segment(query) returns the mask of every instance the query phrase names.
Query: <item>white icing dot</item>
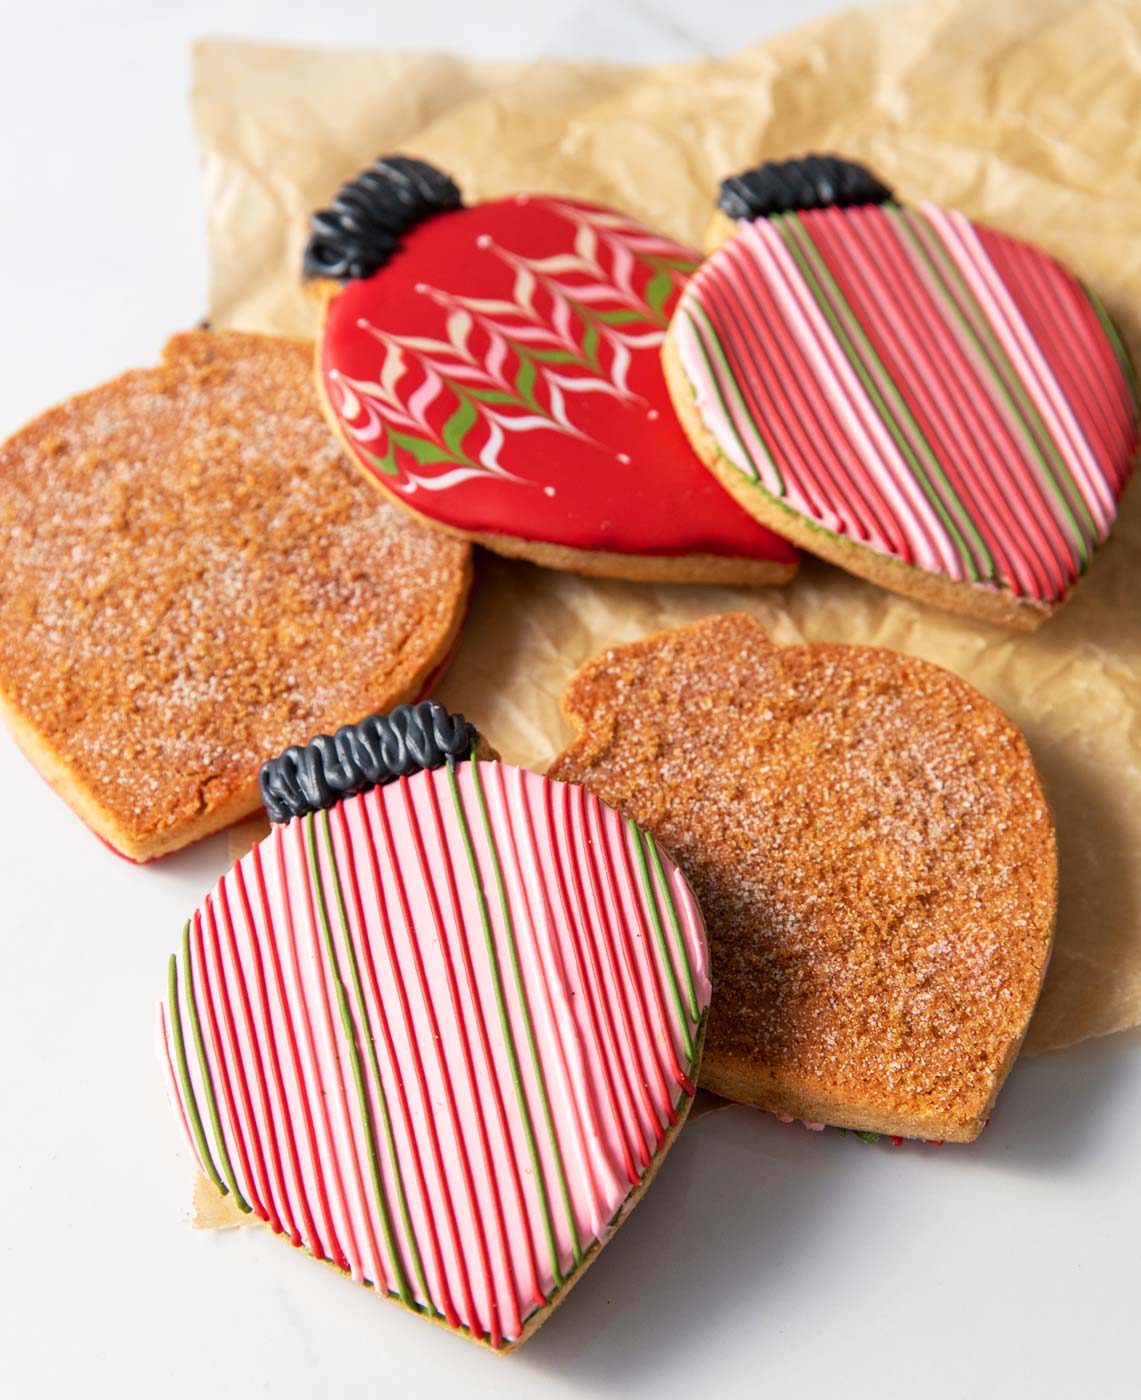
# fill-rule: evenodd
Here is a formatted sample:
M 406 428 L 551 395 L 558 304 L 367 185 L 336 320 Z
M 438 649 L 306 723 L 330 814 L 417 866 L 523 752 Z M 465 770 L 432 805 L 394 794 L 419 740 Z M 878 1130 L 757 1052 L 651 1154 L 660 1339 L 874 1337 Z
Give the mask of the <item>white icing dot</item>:
M 631 460 L 630 456 L 624 452 L 616 454 L 618 461 L 624 464 L 629 464 Z
M 556 489 L 550 485 L 543 488 L 545 496 L 552 497 L 556 496 Z
M 422 295 L 428 291 L 428 285 L 422 282 L 417 282 L 414 287 L 415 292 Z
M 491 236 L 485 233 L 478 236 L 476 240 L 477 247 L 481 249 L 486 249 L 491 243 Z
M 647 416 L 648 420 L 653 421 L 657 421 L 661 415 L 658 410 L 652 408 L 648 411 Z

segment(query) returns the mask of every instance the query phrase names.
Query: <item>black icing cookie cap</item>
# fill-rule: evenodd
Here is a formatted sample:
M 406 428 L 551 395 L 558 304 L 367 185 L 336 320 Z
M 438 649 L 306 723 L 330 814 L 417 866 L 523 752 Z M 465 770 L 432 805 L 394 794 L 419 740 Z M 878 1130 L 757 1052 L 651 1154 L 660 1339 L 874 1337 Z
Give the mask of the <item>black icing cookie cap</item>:
M 471 757 L 478 742 L 478 732 L 461 714 L 453 714 L 438 702 L 424 701 L 412 706 L 400 705 L 386 715 L 374 714 L 353 725 L 344 725 L 333 736 L 319 734 L 304 746 L 289 746 L 281 755 L 263 763 L 259 771 L 259 789 L 269 819 L 276 824 L 330 807 L 341 799 L 404 776 Z
M 303 274 L 306 279 L 329 278 L 343 281 L 371 276 L 389 260 L 405 234 L 432 215 L 462 207 L 461 192 L 451 177 L 425 162 L 405 156 L 380 157 L 367 169 L 341 187 L 330 206 L 310 216 L 310 236 L 304 252 Z
M 755 219 L 802 210 L 884 203 L 893 199 L 892 192 L 862 165 L 834 156 L 808 155 L 798 159 L 768 162 L 722 182 L 717 202 L 720 209 L 733 220 Z

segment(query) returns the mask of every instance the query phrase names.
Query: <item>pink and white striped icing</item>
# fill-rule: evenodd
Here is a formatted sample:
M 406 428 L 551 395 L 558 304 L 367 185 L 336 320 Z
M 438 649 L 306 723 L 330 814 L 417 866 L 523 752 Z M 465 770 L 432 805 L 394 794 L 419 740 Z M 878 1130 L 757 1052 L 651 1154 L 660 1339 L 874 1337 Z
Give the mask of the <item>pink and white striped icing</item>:
M 829 532 L 912 566 L 1050 604 L 1064 597 L 1111 528 L 1139 441 L 1135 386 L 1127 352 L 1097 298 L 1062 266 L 1036 249 L 927 203 L 913 209 L 892 205 L 818 209 L 747 222 L 703 265 L 682 294 L 671 329 L 699 417 L 723 459 L 795 513 Z
M 279 827 L 224 876 L 190 921 L 184 952 L 174 961 L 175 994 L 159 1007 L 161 1053 L 177 1114 L 204 1173 L 231 1177 L 230 1190 L 274 1229 L 365 1281 L 412 1304 L 499 1346 L 517 1339 L 528 1317 L 551 1301 L 596 1242 L 603 1242 L 692 1092 L 699 1038 L 711 991 L 701 916 L 683 875 L 639 831 L 583 789 L 499 763 L 464 763 L 402 779 Z M 191 1031 L 195 1011 L 202 1029 L 205 1071 Z M 186 1081 L 180 1077 L 175 1020 L 182 1034 Z M 191 1125 L 197 1113 L 207 1152 L 201 1152 Z

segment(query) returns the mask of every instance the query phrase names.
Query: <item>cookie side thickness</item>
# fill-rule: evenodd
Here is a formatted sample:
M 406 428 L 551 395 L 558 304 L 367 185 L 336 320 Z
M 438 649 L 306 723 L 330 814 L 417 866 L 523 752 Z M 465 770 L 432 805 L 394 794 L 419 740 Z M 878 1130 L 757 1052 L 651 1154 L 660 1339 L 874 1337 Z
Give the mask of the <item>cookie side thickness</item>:
M 250 752 L 249 716 L 263 715 L 259 743 L 290 732 L 271 720 L 276 702 L 271 676 L 292 666 L 299 681 L 321 665 L 322 646 L 306 646 L 301 661 L 257 664 L 260 646 L 284 658 L 296 627 L 289 610 L 319 588 L 303 571 L 306 547 L 293 547 L 279 565 L 277 534 L 303 515 L 309 537 L 324 541 L 325 590 L 345 588 L 353 607 L 375 586 L 356 564 L 357 583 L 329 566 L 328 548 L 390 563 L 389 596 L 406 581 L 416 534 L 379 515 L 333 450 L 308 388 L 309 347 L 294 342 L 238 333 L 187 332 L 170 338 L 159 367 L 128 373 L 49 410 L 4 443 L 0 493 L 14 495 L 7 572 L 0 603 L 10 617 L 26 574 L 35 567 L 36 602 L 20 628 L 7 627 L 0 668 L 0 707 L 29 760 L 105 845 L 134 863 L 154 860 L 239 820 L 259 807 L 255 770 L 264 752 Z M 350 713 L 416 699 L 459 633 L 471 574 L 470 554 L 423 532 L 421 591 L 434 576 L 440 590 L 415 602 L 414 628 L 387 676 L 380 676 L 381 645 L 373 670 L 342 660 L 306 686 L 333 696 L 325 722 L 338 720 L 336 695 L 360 682 Z M 234 636 L 232 654 L 215 644 L 207 668 L 195 669 L 193 619 L 227 588 L 225 636 Z M 36 645 L 36 680 L 28 665 L 36 632 L 58 613 L 65 633 L 87 620 L 64 665 L 54 666 L 52 648 Z M 257 565 L 262 553 L 277 575 L 272 624 L 258 626 L 265 574 Z M 263 514 L 262 501 L 295 457 L 304 466 L 282 494 L 279 511 Z M 113 693 L 123 667 L 130 663 L 138 705 L 127 711 Z M 173 529 L 193 530 L 197 552 L 162 550 Z M 175 714 L 177 732 L 162 764 L 147 757 Z M 234 544 L 245 523 L 265 544 L 256 556 Z M 253 459 L 229 458 L 234 418 Z M 235 729 L 224 719 L 229 692 L 245 695 Z M 197 686 L 211 686 L 209 713 L 193 708 Z M 368 624 L 381 635 L 385 601 L 378 596 Z M 62 725 L 75 703 L 70 692 L 82 693 L 82 720 Z M 215 502 L 231 491 L 235 506 L 224 521 Z M 108 671 L 103 656 L 113 650 L 121 668 Z M 214 748 L 211 736 L 225 722 L 229 733 Z M 131 662 L 135 645 L 144 648 L 147 659 Z M 256 439 L 247 414 L 257 405 Z M 47 509 L 59 497 L 68 508 Z
M 672 413 L 650 337 L 660 340 L 681 280 L 680 260 L 694 256 L 616 213 L 576 201 L 521 196 L 443 216 L 416 230 L 392 266 L 358 288 L 318 283 L 322 303 L 316 374 L 323 411 L 349 456 L 387 497 L 429 524 L 502 554 L 593 576 L 650 581 L 783 582 L 795 571 L 795 550 L 739 509 L 700 471 Z M 533 313 L 510 302 L 529 275 L 535 282 Z M 589 257 L 570 251 L 577 229 L 595 250 Z M 496 315 L 475 309 L 495 303 Z
M 681 360 L 689 391 L 682 394 L 676 362 L 669 387 L 688 434 L 705 462 L 757 518 L 781 530 L 771 508 L 775 500 L 797 523 L 783 531 L 802 546 L 897 590 L 911 593 L 916 571 L 962 587 L 948 606 L 1019 626 L 1013 609 L 1050 610 L 1064 598 L 1109 530 L 1137 443 L 1136 402 L 1097 302 L 1065 270 L 1036 250 L 924 204 L 917 211 L 892 207 L 823 210 L 740 225 L 693 280 L 672 320 L 667 359 Z M 747 331 L 731 308 L 735 300 L 761 306 Z M 732 231 L 719 215 L 713 242 Z M 882 573 L 885 559 L 910 571 Z M 835 541 L 859 551 L 835 554 Z M 985 595 L 1005 594 L 1008 606 Z
M 651 897 L 629 878 L 631 835 L 618 817 L 585 794 L 496 763 L 464 762 L 397 780 L 279 827 L 230 872 L 195 917 L 185 964 L 224 972 L 238 1024 L 237 1041 L 206 1045 L 213 1081 L 228 1075 L 237 1102 L 240 1064 L 250 1089 L 249 1111 L 221 1118 L 221 1133 L 242 1194 L 289 1235 L 308 1206 L 314 1229 L 300 1227 L 301 1241 L 320 1259 L 342 1256 L 348 1272 L 391 1293 L 401 1271 L 410 1291 L 404 1301 L 501 1350 L 513 1349 L 546 1317 L 640 1196 L 688 1110 L 709 997 L 700 916 L 680 874 L 667 864 L 669 899 L 681 918 L 684 944 L 670 944 L 671 960 L 684 954 L 702 998 L 697 1019 L 677 1020 L 667 965 L 633 936 Z M 255 1017 L 275 1031 L 251 1040 L 241 1027 L 239 967 L 251 989 L 258 960 L 267 968 L 266 988 L 251 994 Z M 188 1095 L 172 1084 L 184 1122 L 206 1089 L 192 1062 Z M 342 1038 L 377 1051 L 362 1057 L 356 1086 L 337 1048 Z M 298 1169 L 273 1172 L 268 1143 L 297 1154 Z M 621 1007 L 630 1015 L 632 1062 L 617 1054 Z M 582 914 L 588 885 L 609 911 L 601 923 Z M 269 1061 L 285 1062 L 294 1043 L 298 1070 L 286 1068 L 279 1097 Z M 168 998 L 161 1023 L 172 1061 L 174 1015 Z M 369 1121 L 381 1176 L 369 1185 Z M 257 1090 L 256 1054 L 272 1089 L 263 1103 Z M 303 951 L 311 946 L 324 970 L 316 981 Z M 422 1280 L 407 1262 L 414 1245 L 423 1263 Z M 379 1226 L 382 1201 L 388 1201 L 389 1236 Z M 177 1013 L 186 1021 L 186 976 Z
M 578 549 L 523 539 L 510 534 L 470 532 L 426 518 L 374 473 L 361 465 L 360 469 L 382 498 L 420 524 L 429 524 L 436 530 L 508 558 L 523 559 L 538 566 L 588 577 L 647 583 L 698 583 L 728 586 L 763 586 L 784 584 L 796 576 L 797 558 L 790 545 L 790 559 L 783 560 L 702 554 L 661 555 L 618 553 L 600 549 Z M 328 423 L 348 458 L 355 461 L 354 447 L 329 400 L 319 365 L 314 368 L 314 383 Z M 336 284 L 330 283 L 320 289 L 323 300 L 336 291 Z
M 615 552 L 599 549 L 581 549 L 529 540 L 509 534 L 466 531 L 436 520 L 428 521 L 406 498 L 388 486 L 384 478 L 359 463 L 354 444 L 328 396 L 326 381 L 318 358 L 314 366 L 314 383 L 326 418 L 348 459 L 356 462 L 368 480 L 389 503 L 401 509 L 414 520 L 508 558 L 524 559 L 541 567 L 592 577 L 648 583 L 703 583 L 730 586 L 778 585 L 790 581 L 797 572 L 797 558 L 791 548 L 787 560 L 693 553 L 666 555 Z M 326 281 L 315 289 L 321 301 L 321 327 L 316 341 L 320 344 L 329 299 L 340 289 L 336 283 Z
M 1021 1043 L 1049 961 L 1057 896 L 1056 846 L 1049 810 L 1025 742 L 1011 723 L 960 680 L 939 668 L 876 649 L 827 646 L 774 648 L 753 619 L 728 615 L 606 653 L 579 669 L 563 696 L 564 717 L 578 736 L 550 769 L 554 777 L 583 782 L 651 828 L 688 872 L 705 911 L 718 979 L 702 1075 L 703 1087 L 777 1113 L 864 1130 L 963 1142 L 978 1136 Z M 909 904 L 910 859 L 902 856 L 913 824 L 946 884 L 916 885 L 919 903 Z M 851 948 L 827 907 L 863 909 L 860 938 Z M 876 838 L 880 862 L 861 874 L 860 829 L 888 822 Z M 983 841 L 1000 869 L 974 873 L 970 841 Z M 713 833 L 749 830 L 757 837 L 739 849 Z M 934 761 L 944 784 L 925 792 L 924 764 Z M 889 951 L 898 937 L 914 951 L 898 966 Z M 901 898 L 899 933 L 879 923 Z M 886 757 L 865 768 L 880 727 Z M 962 890 L 978 887 L 982 904 L 975 909 Z M 862 730 L 859 703 L 874 706 Z M 914 709 L 914 726 L 891 718 Z

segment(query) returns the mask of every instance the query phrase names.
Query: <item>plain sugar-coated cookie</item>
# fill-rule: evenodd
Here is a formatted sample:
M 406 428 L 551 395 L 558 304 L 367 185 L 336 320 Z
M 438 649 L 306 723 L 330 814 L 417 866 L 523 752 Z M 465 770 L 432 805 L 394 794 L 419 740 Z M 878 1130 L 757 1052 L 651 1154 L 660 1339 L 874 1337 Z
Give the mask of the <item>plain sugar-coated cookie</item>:
M 710 239 L 714 250 L 680 297 L 662 355 L 675 408 L 695 449 L 733 496 L 757 518 L 804 548 L 878 584 L 949 609 L 1025 629 L 1035 628 L 1062 602 L 1110 531 L 1138 444 L 1136 380 L 1122 340 L 1097 296 L 1057 262 L 1031 246 L 928 203 L 908 208 L 859 166 L 830 157 L 763 165 L 725 182 Z
M 100 838 L 131 860 L 149 861 L 234 822 L 258 807 L 257 768 L 270 752 L 381 707 L 419 698 L 457 639 L 470 581 L 470 547 L 422 527 L 380 502 L 341 455 L 327 429 L 312 387 L 310 346 L 262 336 L 198 331 L 173 337 L 157 368 L 136 370 L 48 411 L 0 447 L 0 711 L 32 762 Z
M 551 1313 L 637 1202 L 679 1131 L 693 1099 L 710 995 L 702 915 L 683 876 L 647 835 L 583 789 L 490 760 L 464 718 L 427 703 L 369 719 L 267 762 L 261 783 L 275 828 L 223 877 L 187 923 L 158 1015 L 159 1056 L 188 1146 L 213 1190 L 287 1240 L 405 1306 L 496 1350 L 514 1350 Z
M 314 215 L 304 271 L 324 301 L 316 374 L 328 418 L 349 454 L 389 497 L 424 520 L 504 554 L 590 575 L 653 581 L 780 583 L 795 572 L 796 551 L 721 492 L 687 442 L 670 407 L 659 356 L 669 316 L 698 255 L 616 211 L 568 198 L 522 194 L 465 208 L 451 179 L 421 161 L 384 158 L 341 189 L 331 208 Z
M 969 1141 L 980 1132 L 1024 1035 L 1048 963 L 1056 901 L 1056 852 L 1051 816 L 1026 743 L 1014 725 L 963 680 L 929 663 L 882 649 L 827 644 L 775 647 L 753 618 L 730 614 L 609 651 L 583 666 L 564 692 L 564 713 L 579 737 L 550 769 L 550 776 L 583 784 L 654 835 L 689 877 L 706 918 L 715 984 L 701 1083 L 720 1094 L 807 1121 L 926 1139 Z

